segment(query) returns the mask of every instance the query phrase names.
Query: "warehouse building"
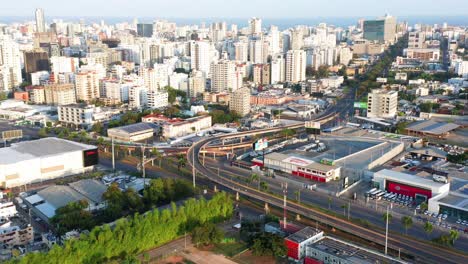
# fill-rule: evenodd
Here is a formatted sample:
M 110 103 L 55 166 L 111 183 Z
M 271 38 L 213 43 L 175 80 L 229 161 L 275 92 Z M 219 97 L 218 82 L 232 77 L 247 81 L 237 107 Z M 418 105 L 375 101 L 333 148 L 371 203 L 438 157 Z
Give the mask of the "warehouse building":
M 46 222 L 55 215 L 56 210 L 72 202 L 85 201 L 89 204 L 87 210 L 92 211 L 96 211 L 105 208 L 106 204 L 102 196 L 106 191 L 108 187 L 101 182 L 93 179 L 85 179 L 65 185 L 56 185 L 50 186 L 24 199 L 25 203 L 33 210 L 34 214 L 38 216 Z
M 422 120 L 424 121 L 419 121 L 411 124 L 405 129 L 409 135 L 420 136 L 428 136 L 442 138 L 448 136 L 450 132 L 460 127 L 459 125 L 452 123 L 441 122 L 437 122 L 432 120 Z
M 340 178 L 340 167 L 333 165 L 329 165 L 311 160 L 304 157 L 293 156 L 280 153 L 271 153 L 264 156 L 264 164 L 266 168 L 280 171 L 288 173 L 316 181 L 321 182 L 327 182 L 336 178 Z
M 151 123 L 137 123 L 135 124 L 127 125 L 125 126 L 108 129 L 108 137 L 113 138 L 120 141 L 135 142 L 142 141 L 148 139 L 152 139 L 157 131 L 159 130 L 159 126 Z
M 10 188 L 32 183 L 38 182 L 85 172 L 93 169 L 94 165 L 98 164 L 98 151 L 96 146 L 88 145 L 57 138 L 45 138 L 37 140 L 22 142 L 10 145 L 11 147 L 0 149 L 0 187 L 5 188 Z
M 323 237 L 323 231 L 315 228 L 309 227 L 305 227 L 299 231 L 292 234 L 285 238 L 285 243 L 287 250 L 287 254 L 288 258 L 294 261 L 299 261 L 303 259 L 306 255 L 306 247 L 311 244 Z

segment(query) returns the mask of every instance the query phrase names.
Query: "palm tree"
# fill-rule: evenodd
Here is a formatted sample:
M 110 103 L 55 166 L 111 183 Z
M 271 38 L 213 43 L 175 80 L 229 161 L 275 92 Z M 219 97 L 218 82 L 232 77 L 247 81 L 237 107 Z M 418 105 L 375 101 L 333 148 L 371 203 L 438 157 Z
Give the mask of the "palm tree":
M 186 157 L 183 155 L 179 155 L 177 156 L 178 158 L 177 163 L 178 169 L 180 172 L 180 168 L 185 166 L 186 164 Z
M 348 204 L 345 204 L 340 207 L 343 208 L 344 216 L 346 216 L 346 209 L 348 208 Z
M 455 241 L 458 239 L 460 235 L 458 231 L 456 230 L 450 230 L 450 234 L 449 235 L 452 242 L 452 245 L 454 245 Z
M 268 187 L 269 189 L 268 184 L 269 183 L 264 182 L 266 181 L 261 181 L 260 184 L 260 188 L 264 191 L 268 191 Z
M 411 217 L 409 216 L 405 216 L 401 218 L 402 223 L 405 228 L 405 233 L 407 234 L 408 227 L 409 229 L 413 223 L 413 221 Z
M 159 162 L 159 167 L 161 167 L 162 157 L 162 155 L 157 148 L 153 148 L 151 151 L 151 153 Z
M 422 202 L 420 205 L 421 212 L 422 210 L 423 212 L 428 209 L 428 205 L 427 202 Z
M 425 221 L 424 227 L 423 227 L 428 237 L 428 239 L 433 230 L 433 226 L 428 220 L 426 223 Z
M 252 175 L 251 173 L 250 180 L 252 182 L 253 182 L 257 181 L 258 187 L 259 190 L 260 188 L 260 179 L 258 174 L 254 173 Z
M 393 216 L 391 215 L 393 214 L 388 213 L 384 213 L 382 216 L 383 221 L 386 222 L 388 218 L 388 222 L 391 222 Z
M 294 196 L 295 194 L 296 199 L 298 202 L 299 204 L 300 202 L 300 190 L 298 190 L 294 192 Z

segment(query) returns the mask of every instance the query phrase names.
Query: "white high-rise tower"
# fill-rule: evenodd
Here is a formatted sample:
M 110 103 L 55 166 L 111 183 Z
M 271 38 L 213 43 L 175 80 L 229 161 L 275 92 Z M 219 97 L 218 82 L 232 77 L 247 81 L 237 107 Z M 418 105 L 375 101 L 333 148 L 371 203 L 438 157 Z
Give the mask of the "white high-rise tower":
M 46 32 L 46 27 L 45 22 L 44 13 L 43 9 L 39 8 L 35 10 L 36 28 L 36 32 Z

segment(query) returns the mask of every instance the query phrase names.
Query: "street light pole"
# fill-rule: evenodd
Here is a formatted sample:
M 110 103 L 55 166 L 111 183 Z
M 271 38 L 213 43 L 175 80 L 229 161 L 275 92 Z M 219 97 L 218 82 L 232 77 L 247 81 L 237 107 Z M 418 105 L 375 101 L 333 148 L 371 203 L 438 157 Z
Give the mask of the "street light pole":
M 196 186 L 195 176 L 196 174 L 194 160 L 195 162 L 195 151 L 193 151 L 192 162 L 192 168 L 193 184 L 194 189 Z
M 388 228 L 389 214 L 389 210 L 387 205 L 386 216 L 386 224 L 385 241 L 385 255 L 387 255 L 388 241 Z
M 112 167 L 114 173 L 115 171 L 115 159 L 114 144 L 114 137 L 111 138 L 112 146 L 111 145 L 112 149 Z

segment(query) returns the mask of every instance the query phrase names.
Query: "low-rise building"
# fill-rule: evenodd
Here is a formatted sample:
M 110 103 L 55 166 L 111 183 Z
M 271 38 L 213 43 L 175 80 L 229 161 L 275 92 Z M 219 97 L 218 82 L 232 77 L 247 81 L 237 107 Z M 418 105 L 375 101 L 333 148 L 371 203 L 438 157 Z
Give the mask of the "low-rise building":
M 299 261 L 303 259 L 306 255 L 306 250 L 307 246 L 315 242 L 323 237 L 323 231 L 315 228 L 310 227 L 306 227 L 301 230 L 292 234 L 285 238 L 285 243 L 287 250 L 287 256 L 294 261 Z
M 144 123 L 138 123 L 119 127 L 108 129 L 108 137 L 113 138 L 116 140 L 128 142 L 136 142 L 148 139 L 152 139 L 159 129 L 159 126 L 149 123 L 142 122 Z
M 33 227 L 29 225 L 23 228 L 22 228 L 18 226 L 11 226 L 4 228 L 0 228 L 0 244 L 9 246 L 13 247 L 14 246 L 19 246 L 26 245 L 33 241 L 34 239 Z
M 3 202 L 5 203 L 0 203 L 0 219 L 5 218 L 5 219 L 8 218 L 15 216 L 17 213 L 16 206 L 12 203 L 14 202 Z
M 29 196 L 24 199 L 25 203 L 32 208 L 34 214 L 47 222 L 56 214 L 56 210 L 72 202 L 86 201 L 89 206 L 85 209 L 93 212 L 105 208 L 106 203 L 102 196 L 107 191 L 107 186 L 101 182 L 93 179 L 85 179 L 65 185 L 53 185 L 39 191 L 35 194 Z
M 197 116 L 192 118 L 185 119 L 175 118 L 171 119 L 166 117 L 162 115 L 149 115 L 142 118 L 142 122 L 153 123 L 162 129 L 160 129 L 163 137 L 167 139 L 179 137 L 198 132 L 205 129 L 211 128 L 212 124 L 212 117 L 208 115 Z

